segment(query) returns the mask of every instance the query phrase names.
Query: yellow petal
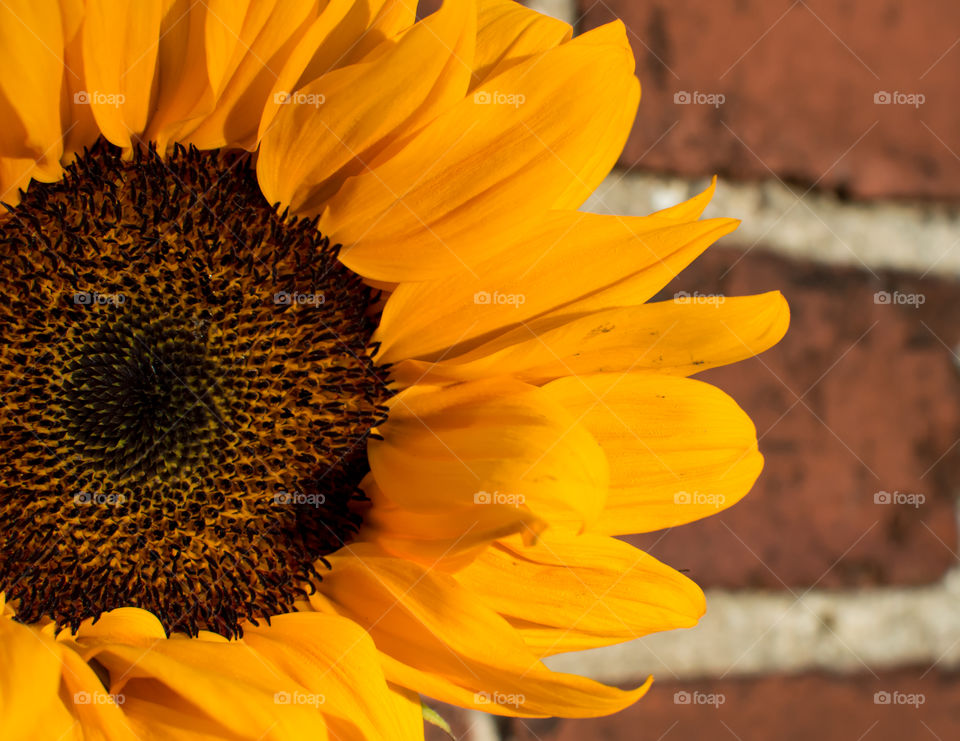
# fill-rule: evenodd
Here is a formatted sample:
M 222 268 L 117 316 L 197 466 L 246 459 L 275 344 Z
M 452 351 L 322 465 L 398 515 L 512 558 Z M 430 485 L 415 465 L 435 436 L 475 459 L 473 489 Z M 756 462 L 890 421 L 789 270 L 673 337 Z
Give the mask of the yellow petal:
M 285 86 L 282 90 L 297 90 L 332 70 L 357 63 L 387 40 L 395 38 L 403 31 L 411 27 L 416 20 L 417 1 L 413 0 L 369 0 L 364 2 L 349 2 L 346 7 L 337 7 L 340 3 L 333 1 L 325 8 L 321 17 L 330 15 L 330 19 L 322 25 L 327 31 L 319 33 L 320 29 L 311 29 L 310 43 L 297 50 L 297 54 L 306 52 L 305 63 L 298 65 L 299 73 L 292 86 Z
M 62 148 L 62 131 L 60 113 L 61 92 L 64 70 L 63 48 L 64 42 L 60 8 L 55 0 L 8 0 L 0 5 L 0 67 L 3 71 L 0 80 L 0 157 L 38 160 L 42 167 L 50 172 L 57 170 Z
M 270 95 L 265 102 L 259 135 L 260 139 L 272 127 L 274 117 L 281 108 L 288 92 L 300 90 L 323 75 L 335 69 L 358 63 L 385 41 L 395 37 L 414 23 L 416 18 L 416 0 L 372 0 L 368 2 L 355 2 L 351 0 L 331 0 L 291 54 L 282 72 L 278 75 Z
M 605 509 L 593 531 L 612 535 L 653 531 L 678 525 L 709 516 L 738 502 L 749 490 L 762 469 L 763 459 L 757 449 L 756 430 L 750 419 L 728 395 L 711 385 L 691 379 L 657 374 L 610 374 L 560 379 L 544 386 L 545 393 L 573 413 L 598 441 L 607 455 L 611 471 L 610 488 Z
M 593 520 L 602 509 L 607 483 L 607 464 L 603 453 L 588 433 L 560 405 L 550 402 L 539 389 L 502 378 L 444 388 L 418 387 L 402 392 L 392 399 L 388 421 L 379 429 L 384 439 L 368 441 L 370 470 L 387 497 L 408 510 L 434 513 L 461 508 L 498 506 L 518 513 L 525 508 L 556 527 L 582 527 Z
M 391 369 L 391 376 L 401 383 L 434 383 L 467 380 L 505 373 L 537 386 L 559 377 L 600 372 L 656 370 L 683 376 L 749 358 L 776 344 L 785 334 L 789 321 L 789 308 L 779 291 L 760 295 L 740 297 L 690 297 L 686 299 L 607 310 L 583 315 L 550 312 L 498 337 L 461 356 L 434 364 L 421 361 L 403 361 Z
M 13 206 L 19 204 L 21 191 L 26 191 L 32 178 L 40 179 L 36 161 L 31 158 L 0 158 L 0 202 Z
M 156 143 L 160 152 L 166 151 L 168 142 L 179 137 L 195 120 L 211 111 L 214 104 L 214 91 L 207 76 L 207 60 L 206 39 L 209 26 L 220 21 L 215 17 L 213 8 L 193 0 L 167 0 L 161 24 L 159 49 L 157 63 L 156 101 L 145 139 Z
M 453 506 L 441 500 L 437 507 L 425 511 L 407 509 L 388 499 L 371 477 L 362 487 L 372 504 L 364 515 L 362 529 L 358 537 L 365 541 L 377 543 L 383 550 L 396 556 L 414 561 L 428 567 L 452 571 L 465 565 L 495 540 L 515 534 L 538 534 L 546 528 L 547 523 L 534 515 L 526 508 L 496 505 L 478 507 L 472 501 L 466 506 Z
M 117 146 L 128 147 L 145 129 L 150 115 L 164 2 L 160 0 L 144 0 L 132 3 L 121 0 L 89 0 L 84 18 L 82 46 L 86 99 L 104 137 Z
M 404 733 L 408 723 L 386 683 L 379 661 L 379 655 L 369 635 L 358 625 L 341 617 L 307 612 L 275 616 L 269 626 L 253 627 L 245 631 L 244 642 L 306 688 L 305 699 L 312 699 L 320 711 L 327 715 L 332 735 L 336 739 L 354 737 L 358 729 L 364 741 L 408 739 Z
M 149 649 L 117 643 L 98 645 L 91 653 L 110 673 L 112 693 L 125 696 L 124 709 L 134 731 L 147 737 L 164 737 L 157 725 L 165 729 L 168 737 L 178 737 L 182 731 L 268 739 L 326 738 L 326 726 L 321 713 L 314 704 L 285 702 L 282 693 L 304 692 L 304 688 L 244 642 L 212 642 L 182 637 L 157 642 Z
M 387 683 L 391 690 L 393 703 L 401 729 L 395 738 L 416 741 L 424 741 L 425 731 L 421 697 L 417 692 L 392 683 Z
M 476 54 L 474 62 L 474 79 L 471 89 L 500 74 L 527 57 L 550 49 L 570 40 L 572 33 L 571 26 L 557 19 L 535 12 L 512 0 L 482 0 L 479 4 L 479 11 Z
M 478 266 L 476 278 L 460 274 L 455 281 L 434 281 L 402 285 L 390 296 L 374 338 L 382 343 L 377 360 L 390 363 L 409 358 L 431 360 L 442 357 L 454 357 L 473 348 L 494 333 L 503 333 L 550 311 L 572 315 L 641 304 L 649 299 L 711 243 L 736 227 L 736 221 L 721 219 L 665 225 L 659 218 L 605 216 L 558 211 L 537 233 L 509 253 Z
M 372 163 L 369 171 L 349 179 L 328 203 L 319 223 L 324 232 L 345 245 L 340 258 L 349 267 L 368 278 L 385 281 L 424 280 L 458 271 L 469 274 L 484 258 L 509 247 L 510 233 L 539 213 L 570 199 L 570 194 L 592 186 L 612 130 L 632 117 L 638 93 L 632 58 L 620 25 L 596 29 L 564 45 L 531 57 L 485 83 L 484 89 L 471 95 L 426 126 L 385 161 Z
M 91 619 L 83 622 L 72 639 L 80 643 L 88 645 L 104 642 L 119 642 L 129 645 L 149 647 L 155 643 L 166 639 L 166 633 L 158 618 L 149 611 L 131 607 L 125 607 L 103 613 L 95 622 Z
M 59 696 L 62 669 L 61 656 L 64 649 L 45 636 L 29 627 L 4 617 L 0 621 L 0 727 L 5 738 L 16 739 L 57 738 L 70 732 L 75 722 Z
M 64 650 L 61 655 L 63 662 L 63 688 L 62 693 L 77 719 L 79 725 L 74 729 L 81 732 L 81 738 L 100 739 L 112 741 L 142 741 L 141 737 L 135 733 L 123 711 L 124 698 L 110 695 L 104 688 L 99 678 L 88 663 L 82 659 L 79 654 L 72 650 Z
M 83 94 L 86 88 L 83 57 L 83 23 L 85 12 L 84 0 L 60 0 L 63 21 L 64 51 L 63 91 L 64 127 L 63 160 L 67 162 L 78 153 L 95 142 L 100 133 L 90 105 Z
M 390 140 L 412 132 L 465 95 L 471 72 L 476 21 L 476 5 L 469 1 L 449 2 L 394 41 L 385 44 L 363 62 L 330 72 L 295 92 L 279 113 L 264 136 L 257 168 L 259 181 L 267 200 L 300 213 L 317 212 L 343 179 L 362 170 Z M 384 95 L 384 90 L 403 90 L 400 96 Z
M 182 139 L 202 149 L 210 149 L 228 146 L 251 150 L 255 148 L 264 106 L 276 79 L 282 72 L 290 56 L 317 17 L 316 0 L 262 0 L 245 3 L 237 8 L 220 12 L 212 5 L 208 17 L 207 46 L 210 59 L 208 71 L 214 89 L 219 88 L 215 109 L 191 131 L 184 133 Z M 235 34 L 236 45 L 230 43 L 230 34 Z M 239 17 L 241 10 L 246 10 L 241 24 Z M 221 0 L 227 4 L 234 0 Z
M 629 544 L 604 536 L 555 533 L 547 531 L 534 546 L 525 546 L 512 539 L 488 549 L 466 568 L 456 574 L 457 581 L 498 613 L 525 626 L 520 631 L 529 647 L 541 656 L 622 642 L 654 632 L 694 626 L 705 610 L 704 597 L 699 587 L 686 577 Z
M 332 570 L 310 602 L 320 611 L 336 611 L 365 627 L 382 653 L 386 674 L 390 680 L 446 702 L 505 715 L 526 716 L 592 717 L 618 711 L 643 695 L 648 685 L 626 692 L 581 677 L 549 671 L 525 645 L 513 628 L 501 617 L 474 598 L 449 575 L 429 571 L 411 563 L 384 555 L 368 544 L 361 543 L 341 550 L 331 558 Z

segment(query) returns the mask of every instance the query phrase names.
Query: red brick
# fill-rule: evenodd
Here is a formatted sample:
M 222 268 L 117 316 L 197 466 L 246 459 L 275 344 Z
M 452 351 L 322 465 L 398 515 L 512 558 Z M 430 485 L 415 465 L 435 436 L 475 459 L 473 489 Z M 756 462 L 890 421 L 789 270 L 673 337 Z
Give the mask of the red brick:
M 442 0 L 419 0 L 417 8 L 417 18 L 423 18 L 439 9 L 442 4 Z
M 796 677 L 770 677 L 757 679 L 704 681 L 691 683 L 656 682 L 646 697 L 621 713 L 604 718 L 587 720 L 527 720 L 514 722 L 516 741 L 688 741 L 704 739 L 727 739 L 745 741 L 890 741 L 952 739 L 960 737 L 960 676 L 920 668 L 873 675 L 866 674 L 849 677 L 815 674 Z M 923 695 L 923 704 L 876 704 L 874 700 L 877 692 Z M 674 695 L 680 692 L 723 697 L 723 704 L 676 704 Z
M 960 342 L 960 284 L 885 274 L 878 279 L 864 272 L 795 262 L 767 254 L 714 247 L 660 294 L 663 299 L 680 290 L 737 295 L 781 288 L 792 307 L 792 326 L 782 343 L 759 358 L 699 375 L 729 392 L 754 419 L 767 466 L 753 491 L 740 503 L 717 516 L 665 532 L 627 538 L 673 566 L 690 569 L 690 576 L 704 586 L 784 588 L 816 585 L 828 587 L 935 582 L 956 560 L 955 487 L 960 475 L 960 378 L 948 349 Z M 881 290 L 924 294 L 926 301 L 920 308 L 874 304 L 874 292 Z M 919 506 L 874 503 L 878 491 L 922 494 L 926 501 Z
M 621 17 L 628 26 L 643 89 L 639 118 L 622 161 L 648 170 L 664 170 L 699 176 L 714 172 L 741 178 L 776 176 L 861 197 L 910 196 L 956 199 L 960 195 L 960 111 L 955 93 L 960 64 L 960 45 L 956 44 L 960 18 L 960 4 L 946 1 L 870 0 L 652 0 L 580 0 L 584 29 Z M 918 108 L 905 105 L 874 105 L 874 94 L 880 91 L 924 94 L 926 101 Z M 675 92 L 721 93 L 727 99 L 722 106 L 673 104 Z

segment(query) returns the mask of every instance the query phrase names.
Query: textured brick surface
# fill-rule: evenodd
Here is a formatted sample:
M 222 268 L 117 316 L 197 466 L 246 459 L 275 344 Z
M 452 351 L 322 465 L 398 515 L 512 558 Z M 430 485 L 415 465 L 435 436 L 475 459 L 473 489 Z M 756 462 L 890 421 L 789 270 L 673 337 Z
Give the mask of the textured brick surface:
M 829 269 L 762 254 L 717 247 L 709 251 L 660 295 L 663 299 L 679 289 L 733 295 L 781 288 L 792 306 L 792 325 L 784 341 L 761 357 L 700 375 L 734 395 L 756 423 L 767 467 L 748 498 L 720 515 L 673 530 L 628 538 L 673 566 L 690 569 L 690 576 L 705 586 L 748 587 L 831 587 L 935 582 L 956 560 L 957 534 L 953 503 L 960 479 L 960 377 L 949 349 L 960 341 L 960 284 L 837 268 Z M 874 293 L 881 290 L 924 296 L 923 306 L 875 304 Z M 876 503 L 877 493 L 923 495 L 922 505 Z
M 954 739 L 960 736 L 960 677 L 921 668 L 874 675 L 867 673 L 853 677 L 819 675 L 705 682 L 689 684 L 657 682 L 643 700 L 615 716 L 585 721 L 551 719 L 518 721 L 514 725 L 515 741 L 690 741 L 702 739 L 727 739 L 745 741 L 889 741 Z M 875 704 L 875 693 L 890 693 L 876 699 L 889 699 L 891 704 Z M 679 699 L 689 698 L 689 704 L 678 704 L 674 699 L 679 691 Z M 711 698 L 723 704 L 700 704 Z M 902 704 L 909 701 L 923 704 Z
M 648 169 L 696 175 L 714 171 L 738 177 L 779 177 L 859 196 L 923 196 L 956 199 L 960 196 L 960 109 L 955 91 L 960 62 L 957 30 L 960 26 L 960 4 L 944 0 L 685 0 L 580 0 L 584 29 L 621 17 L 628 26 L 644 91 L 638 121 L 622 162 Z M 881 92 L 925 95 L 920 108 L 905 104 L 875 105 L 874 94 Z M 724 95 L 722 105 L 675 104 L 674 95 L 680 92 Z

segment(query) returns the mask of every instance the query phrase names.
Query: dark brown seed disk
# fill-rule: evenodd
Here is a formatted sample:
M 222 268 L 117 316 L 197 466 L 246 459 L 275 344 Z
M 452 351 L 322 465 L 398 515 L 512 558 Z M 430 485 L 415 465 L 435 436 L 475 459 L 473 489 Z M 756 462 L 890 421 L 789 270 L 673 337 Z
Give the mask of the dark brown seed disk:
M 384 419 L 388 390 L 369 354 L 371 292 L 337 260 L 337 247 L 317 231 L 315 222 L 286 218 L 264 201 L 246 157 L 178 148 L 166 159 L 147 149 L 125 161 L 118 150 L 102 142 L 70 166 L 63 181 L 31 185 L 18 206 L 0 219 L 0 586 L 24 623 L 48 618 L 70 628 L 119 606 L 137 606 L 155 613 L 167 630 L 241 635 L 240 624 L 288 611 L 321 578 L 314 565 L 350 540 L 360 523 L 352 504 L 366 466 L 366 439 Z

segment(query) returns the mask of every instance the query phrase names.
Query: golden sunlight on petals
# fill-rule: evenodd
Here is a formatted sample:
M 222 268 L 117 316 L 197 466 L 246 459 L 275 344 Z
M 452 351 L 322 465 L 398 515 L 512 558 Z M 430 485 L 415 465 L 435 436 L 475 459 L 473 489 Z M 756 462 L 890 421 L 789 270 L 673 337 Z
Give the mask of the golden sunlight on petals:
M 311 604 L 319 611 L 340 613 L 366 628 L 383 654 L 386 677 L 442 701 L 512 716 L 562 715 L 566 717 L 592 717 L 621 710 L 644 694 L 649 684 L 626 692 L 579 676 L 548 671 L 506 621 L 476 599 L 450 576 L 384 555 L 370 544 L 360 544 L 330 559 L 333 567 L 318 593 L 311 597 Z
M 455 279 L 401 285 L 389 298 L 375 338 L 381 342 L 379 360 L 393 362 L 408 358 L 428 360 L 457 356 L 476 347 L 484 341 L 551 311 L 573 317 L 598 310 L 643 304 L 714 241 L 736 228 L 737 221 L 718 219 L 666 225 L 651 217 L 618 217 L 558 211 L 545 228 L 523 243 L 525 248 L 479 265 L 476 277 L 461 274 Z M 590 261 L 581 260 L 585 244 L 590 244 Z M 577 266 L 575 279 L 570 274 L 572 264 Z M 458 322 L 449 322 L 450 315 L 457 315 Z
M 387 498 L 370 476 L 362 488 L 371 500 L 369 509 L 364 513 L 364 521 L 360 539 L 374 543 L 393 555 L 414 561 L 430 568 L 437 568 L 449 571 L 461 568 L 496 540 L 514 534 L 530 537 L 543 531 L 548 524 L 537 517 L 525 507 L 493 504 L 478 507 L 473 500 L 465 506 L 453 506 L 441 495 L 431 510 L 405 508 Z
M 260 185 L 267 199 L 300 213 L 319 212 L 325 200 L 346 177 L 361 172 L 389 140 L 415 131 L 435 115 L 463 98 L 470 80 L 477 12 L 472 2 L 449 2 L 399 37 L 395 44 L 386 44 L 361 63 L 330 72 L 292 94 L 291 103 L 282 107 L 263 139 L 257 168 Z M 405 91 L 403 97 L 386 99 L 378 93 L 394 85 Z
M 557 380 L 543 387 L 546 394 L 576 415 L 604 449 L 611 468 L 610 487 L 605 509 L 593 531 L 612 535 L 647 532 L 680 525 L 714 514 L 737 503 L 748 492 L 762 469 L 763 459 L 757 449 L 756 430 L 751 420 L 727 394 L 708 384 L 696 380 L 658 374 L 619 374 L 612 373 Z
M 246 3 L 234 8 L 229 7 L 233 0 L 221 0 L 221 3 L 210 3 L 207 24 L 208 72 L 216 97 L 216 105 L 213 111 L 202 119 L 194 129 L 184 132 L 181 139 L 203 149 L 231 146 L 251 150 L 255 148 L 264 104 L 290 56 L 316 16 L 317 0 L 267 0 Z
M 423 280 L 453 273 L 469 275 L 488 257 L 506 248 L 505 237 L 529 220 L 529 213 L 555 207 L 596 174 L 598 145 L 613 123 L 632 120 L 638 93 L 632 57 L 621 26 L 612 23 L 531 58 L 485 83 L 484 90 L 475 92 L 433 121 L 389 157 L 368 163 L 370 170 L 349 179 L 327 203 L 319 227 L 347 245 L 340 257 L 348 267 L 368 278 L 387 281 Z M 592 42 L 598 36 L 607 44 L 602 52 Z M 510 205 L 521 200 L 526 204 L 522 213 Z
M 692 627 L 706 610 L 703 592 L 690 579 L 629 544 L 605 536 L 564 534 L 547 531 L 534 546 L 525 546 L 513 537 L 487 550 L 465 569 L 455 575 L 456 580 L 485 604 L 517 625 L 527 644 L 539 657 L 617 643 L 660 631 Z
M 555 527 L 579 529 L 594 521 L 602 509 L 608 480 L 607 462 L 599 446 L 568 412 L 537 389 L 515 381 L 493 379 L 446 388 L 419 387 L 402 392 L 392 399 L 389 419 L 380 429 L 383 441 L 371 440 L 367 446 L 371 472 L 387 498 L 410 511 L 436 512 L 440 509 L 498 505 L 511 509 L 526 508 Z
M 777 343 L 785 334 L 789 321 L 789 308 L 779 291 L 755 296 L 711 297 L 709 301 L 690 303 L 684 299 L 612 309 L 581 315 L 555 311 L 533 319 L 461 356 L 435 363 L 411 360 L 401 361 L 391 371 L 399 384 L 462 381 L 501 373 L 538 385 L 563 376 L 620 371 L 658 371 L 678 375 L 688 375 L 753 357 Z
M 63 134 L 60 115 L 61 90 L 64 66 L 63 51 L 64 42 L 59 5 L 52 0 L 9 0 L 0 5 L 0 61 L 3 71 L 0 82 L 0 157 L 35 160 L 51 179 L 58 176 Z
M 86 99 L 104 137 L 117 146 L 127 148 L 145 130 L 151 110 L 151 100 L 157 66 L 158 42 L 163 16 L 163 0 L 145 0 L 132 4 L 122 0 L 89 0 L 83 25 L 82 51 L 83 55 Z
M 62 15 L 64 42 L 64 58 L 62 103 L 64 162 L 69 163 L 75 155 L 93 144 L 100 134 L 86 91 L 86 82 L 84 74 L 83 45 L 83 28 L 85 9 L 84 0 L 60 0 Z
M 107 670 L 113 682 L 109 691 L 125 696 L 124 709 L 131 725 L 138 734 L 152 734 L 151 725 L 165 723 L 169 732 L 187 730 L 277 740 L 293 738 L 326 738 L 326 725 L 322 715 L 312 703 L 284 703 L 282 693 L 303 692 L 305 688 L 283 672 L 267 658 L 242 642 L 221 643 L 175 637 L 155 643 L 150 649 L 118 643 L 101 644 L 90 652 Z
M 332 737 L 336 739 L 359 738 L 369 741 L 403 739 L 410 738 L 405 732 L 409 727 L 408 710 L 387 686 L 379 662 L 379 655 L 370 637 L 359 625 L 342 617 L 304 612 L 277 616 L 270 625 L 250 628 L 245 633 L 244 642 L 305 688 L 305 699 L 314 698 L 317 710 L 326 713 Z
M 13 739 L 50 738 L 67 737 L 76 723 L 59 695 L 62 669 L 61 656 L 63 649 L 47 637 L 31 628 L 4 617 L 0 619 L 0 691 L 0 715 L 2 719 L 4 736 Z
M 479 9 L 476 56 L 474 62 L 474 73 L 471 91 L 489 79 L 495 77 L 529 56 L 551 49 L 571 39 L 572 29 L 567 23 L 531 10 L 512 0 L 480 0 Z

